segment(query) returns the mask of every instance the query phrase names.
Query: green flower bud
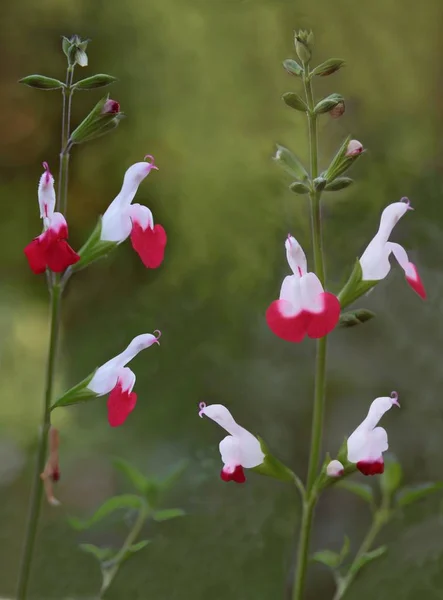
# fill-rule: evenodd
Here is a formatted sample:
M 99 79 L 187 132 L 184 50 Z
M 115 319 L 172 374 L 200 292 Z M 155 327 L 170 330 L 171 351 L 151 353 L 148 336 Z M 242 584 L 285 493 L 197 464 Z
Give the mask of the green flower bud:
M 339 104 L 343 104 L 344 99 L 342 95 L 334 93 L 318 102 L 314 109 L 316 114 L 322 114 L 327 113 L 336 108 Z
M 307 172 L 301 163 L 295 155 L 289 150 L 281 145 L 277 145 L 277 151 L 273 159 L 277 163 L 288 173 L 293 177 L 301 181 L 306 181 L 309 177 Z
M 308 108 L 306 104 L 302 99 L 302 98 L 295 93 L 291 92 L 286 92 L 282 97 L 285 104 L 294 109 L 303 112 L 307 112 Z
M 325 191 L 339 191 L 348 187 L 355 181 L 350 178 L 346 177 L 337 177 L 336 179 L 329 183 L 325 186 Z
M 82 40 L 79 36 L 75 35 L 69 38 L 63 36 L 62 41 L 62 47 L 63 51 L 67 58 L 69 66 L 73 67 L 77 64 L 82 67 L 87 66 L 88 64 L 88 58 L 86 52 L 87 46 L 90 40 Z
M 308 64 L 311 58 L 314 40 L 312 32 L 300 31 L 295 34 L 295 48 L 298 56 L 303 64 Z
M 118 80 L 114 77 L 106 74 L 98 74 L 78 81 L 73 85 L 73 89 L 78 90 L 89 90 L 107 86 Z
M 76 129 L 72 133 L 69 141 L 73 144 L 78 144 L 86 142 L 106 134 L 117 126 L 124 115 L 120 110 L 120 106 L 118 102 L 107 97 L 103 97 L 97 104 L 90 113 Z
M 291 192 L 292 191 L 300 195 L 307 194 L 311 191 L 309 187 L 303 183 L 299 182 L 295 182 L 290 185 Z
M 345 61 L 338 59 L 329 59 L 312 70 L 311 75 L 316 76 L 327 76 L 334 73 L 340 69 L 345 63 Z
M 376 316 L 372 311 L 365 309 L 358 309 L 343 313 L 340 315 L 339 324 L 340 327 L 349 328 L 357 325 L 362 324 L 372 319 Z
M 301 77 L 302 76 L 304 71 L 302 67 L 294 60 L 290 59 L 286 59 L 283 63 L 283 65 L 286 71 L 291 74 L 297 76 Z

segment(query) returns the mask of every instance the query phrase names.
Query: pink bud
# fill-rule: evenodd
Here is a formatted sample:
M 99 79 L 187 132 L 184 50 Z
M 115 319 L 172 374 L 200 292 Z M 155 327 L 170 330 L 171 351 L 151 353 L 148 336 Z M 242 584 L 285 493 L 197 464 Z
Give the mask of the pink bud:
M 363 145 L 357 140 L 350 140 L 350 141 L 347 148 L 346 155 L 344 156 L 351 157 L 356 156 L 362 153 L 363 151 Z
M 341 462 L 337 460 L 332 460 L 327 466 L 326 470 L 326 474 L 330 477 L 338 477 L 342 476 L 344 472 L 344 468 Z
M 108 99 L 104 104 L 102 110 L 102 114 L 115 114 L 120 112 L 120 106 L 118 102 L 114 100 L 110 99 Z

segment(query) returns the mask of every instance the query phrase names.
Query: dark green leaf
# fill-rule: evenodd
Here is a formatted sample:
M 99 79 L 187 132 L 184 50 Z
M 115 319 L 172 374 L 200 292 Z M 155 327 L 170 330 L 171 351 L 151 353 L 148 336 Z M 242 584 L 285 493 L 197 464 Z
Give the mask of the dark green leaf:
M 366 309 L 356 309 L 356 310 L 345 312 L 340 315 L 339 326 L 347 328 L 355 326 L 363 323 L 370 320 L 376 316 L 373 312 Z
M 361 556 L 359 560 L 355 563 L 355 572 L 359 571 L 362 567 L 385 554 L 387 550 L 387 546 L 382 546 L 372 551 L 368 552 Z
M 93 76 L 77 81 L 73 87 L 77 90 L 89 90 L 107 86 L 118 80 L 114 77 L 106 74 L 98 74 Z
M 53 90 L 60 89 L 65 87 L 64 83 L 56 79 L 37 74 L 25 77 L 19 80 L 19 82 L 33 88 L 44 90 Z
M 108 548 L 101 548 L 96 546 L 92 544 L 88 544 L 80 544 L 79 547 L 82 551 L 86 553 L 91 554 L 100 562 L 109 559 L 115 552 L 115 550 Z
M 299 77 L 303 75 L 303 69 L 295 60 L 289 59 L 285 59 L 287 60 L 283 61 L 283 65 L 286 71 L 291 74 Z
M 187 513 L 181 509 L 164 509 L 155 512 L 152 517 L 154 521 L 159 522 L 165 521 L 179 517 L 183 516 Z
M 358 496 L 373 506 L 374 500 L 372 487 L 367 484 L 364 484 L 347 480 L 340 480 L 336 485 L 336 486 L 346 490 Z
M 337 71 L 344 66 L 345 62 L 344 60 L 332 58 L 327 60 L 323 63 L 318 66 L 311 72 L 311 76 L 327 76 Z
M 435 492 L 439 491 L 443 489 L 443 482 L 430 482 L 411 486 L 407 486 L 400 490 L 396 495 L 396 501 L 398 506 L 403 508 L 404 507 L 420 500 Z
M 124 474 L 128 479 L 140 493 L 145 494 L 149 482 L 148 478 L 143 475 L 138 469 L 125 460 L 120 458 L 115 458 L 113 462 L 114 467 Z
M 325 186 L 325 191 L 339 191 L 348 187 L 354 182 L 354 180 L 348 177 L 337 177 L 336 179 L 329 183 Z
M 298 94 L 291 92 L 287 92 L 282 97 L 284 102 L 290 107 L 294 109 L 300 111 L 305 112 L 309 109 L 306 104 Z
M 79 530 L 87 529 L 115 511 L 122 509 L 139 509 L 142 507 L 143 501 L 139 496 L 126 494 L 107 499 L 89 519 L 84 520 L 72 517 L 67 520 L 73 528 Z
M 336 552 L 329 550 L 324 550 L 313 553 L 312 560 L 321 563 L 333 569 L 337 568 L 341 564 L 341 559 L 340 555 Z
M 298 159 L 290 150 L 280 145 L 277 145 L 277 150 L 276 154 L 273 158 L 282 168 L 294 178 L 301 181 L 306 181 L 309 177 L 307 172 L 300 161 Z
M 310 188 L 306 185 L 304 183 L 298 182 L 294 182 L 289 186 L 291 190 L 292 191 L 300 195 L 304 194 L 308 194 L 310 192 Z

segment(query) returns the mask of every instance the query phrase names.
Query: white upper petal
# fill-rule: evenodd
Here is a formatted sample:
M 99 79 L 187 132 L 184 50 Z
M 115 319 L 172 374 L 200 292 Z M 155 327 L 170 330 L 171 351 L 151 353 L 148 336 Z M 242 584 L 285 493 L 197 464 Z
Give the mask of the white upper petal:
M 135 384 L 136 377 L 133 371 L 128 367 L 124 367 L 120 369 L 118 375 L 118 379 L 122 387 L 122 391 L 127 392 L 131 392 Z
M 53 212 L 52 218 L 48 220 L 48 228 L 52 230 L 57 232 L 63 227 L 67 227 L 67 223 L 65 217 L 59 212 Z
M 121 369 L 142 350 L 157 342 L 158 344 L 158 340 L 153 334 L 142 334 L 133 339 L 126 349 L 121 353 L 108 361 L 97 369 L 91 381 L 87 387 L 92 391 L 101 395 L 105 394 L 112 390 L 115 386 L 120 373 L 124 373 L 124 382 L 130 382 L 128 372 L 132 373 L 131 378 L 133 375 L 135 382 L 135 376 L 130 369 L 125 370 Z
M 300 285 L 301 278 L 295 275 L 286 276 L 282 284 L 279 299 L 288 302 L 291 306 L 288 310 L 286 316 L 292 316 L 298 314 L 302 309 L 302 301 Z
M 300 279 L 300 284 L 302 308 L 311 312 L 316 313 L 322 312 L 324 308 L 321 295 L 324 291 L 323 287 L 319 279 L 315 273 L 308 273 Z
M 385 242 L 387 242 L 391 234 L 393 229 L 396 224 L 400 219 L 410 208 L 408 203 L 402 202 L 397 202 L 389 205 L 383 210 L 380 221 L 379 231 L 378 233 L 383 237 Z
M 240 444 L 238 439 L 232 436 L 228 436 L 221 440 L 219 445 L 219 449 L 221 456 L 223 464 L 228 467 L 228 471 L 233 472 L 236 466 L 241 465 L 241 455 Z
M 397 402 L 396 398 L 388 397 L 379 397 L 372 402 L 367 416 L 365 419 L 349 437 L 347 442 L 348 454 L 348 461 L 355 463 L 364 460 L 374 460 L 380 457 L 383 452 L 388 449 L 387 431 L 380 427 L 376 427 L 382 416 Z
M 130 213 L 130 204 L 134 198 L 140 184 L 152 169 L 153 165 L 147 162 L 140 162 L 131 166 L 126 172 L 121 190 L 117 196 L 109 206 L 103 216 L 102 223 L 101 240 L 106 241 L 122 242 L 129 236 L 132 228 L 132 223 Z
M 48 217 L 50 220 L 54 212 L 56 200 L 54 185 L 54 179 L 48 168 L 42 175 L 39 182 L 38 191 L 38 198 L 40 210 L 40 217 L 43 218 Z M 45 162 L 43 166 L 48 166 Z
M 132 222 L 139 224 L 144 231 L 148 228 L 153 229 L 154 225 L 153 216 L 151 210 L 145 206 L 138 204 L 132 204 L 129 209 L 129 214 Z
M 287 259 L 289 265 L 294 274 L 299 277 L 303 274 L 307 272 L 307 262 L 305 254 L 302 248 L 295 238 L 289 235 L 285 242 L 285 244 Z

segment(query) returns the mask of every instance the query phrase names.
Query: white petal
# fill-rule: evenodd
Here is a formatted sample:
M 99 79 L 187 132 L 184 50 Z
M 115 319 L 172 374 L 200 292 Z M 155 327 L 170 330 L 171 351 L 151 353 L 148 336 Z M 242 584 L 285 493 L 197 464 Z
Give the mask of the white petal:
M 59 232 L 61 228 L 66 227 L 67 229 L 67 222 L 64 216 L 59 212 L 54 212 L 51 219 L 49 221 L 49 226 L 48 228 L 54 231 Z
M 204 415 L 213 420 L 232 435 L 237 435 L 242 428 L 237 424 L 229 410 L 223 405 L 219 404 L 211 404 L 213 405 L 204 406 L 200 412 L 200 416 Z
M 300 276 L 307 272 L 307 262 L 305 254 L 302 248 L 295 238 L 289 235 L 285 242 L 286 254 L 288 263 L 293 272 L 295 276 Z
M 301 280 L 298 276 L 292 275 L 286 277 L 283 281 L 280 292 L 279 300 L 284 300 L 290 304 L 290 309 L 285 314 L 287 317 L 292 316 L 298 314 L 302 309 L 302 301 L 301 297 L 300 282 Z
M 365 459 L 372 461 L 379 459 L 382 455 L 382 453 L 388 450 L 388 437 L 387 433 L 385 429 L 381 427 L 376 427 L 370 434 L 368 437 L 367 452 Z
M 344 467 L 342 463 L 340 461 L 336 460 L 332 460 L 327 466 L 326 470 L 326 474 L 330 477 L 338 477 L 342 475 L 344 471 Z
M 44 163 L 45 171 L 40 178 L 38 190 L 38 198 L 40 210 L 40 218 L 51 218 L 54 212 L 56 200 L 54 186 L 54 179 L 49 170 L 47 163 Z
M 389 260 L 390 251 L 387 245 L 379 235 L 378 233 L 370 243 L 363 254 L 360 259 L 360 263 L 362 270 L 362 277 L 363 281 L 378 281 L 385 278 L 389 273 L 391 266 Z
M 150 172 L 153 167 L 151 163 L 145 162 L 140 162 L 133 165 L 126 171 L 121 191 L 109 206 L 103 216 L 102 223 L 101 240 L 106 241 L 122 242 L 129 236 L 132 228 L 132 224 L 129 209 L 131 203 L 134 198 L 140 184 Z
M 241 454 L 240 445 L 238 439 L 232 436 L 228 436 L 221 440 L 219 445 L 219 449 L 221 456 L 223 464 L 227 467 L 229 472 L 233 472 L 236 466 L 241 465 Z
M 387 245 L 389 249 L 394 255 L 397 261 L 404 271 L 407 278 L 408 277 L 414 279 L 416 278 L 416 274 L 415 269 L 412 263 L 410 263 L 407 253 L 403 247 L 397 243 L 393 243 L 389 242 Z
M 127 392 L 127 391 L 131 392 L 135 384 L 136 377 L 133 371 L 128 367 L 123 367 L 118 374 L 118 379 L 122 387 L 122 392 Z
M 379 231 L 378 232 L 385 242 L 387 242 L 391 234 L 394 227 L 399 220 L 410 208 L 409 203 L 403 202 L 398 202 L 390 204 L 386 207 L 382 213 L 380 221 Z
M 394 404 L 398 405 L 397 398 L 389 397 L 378 397 L 371 403 L 368 414 L 366 418 L 359 427 L 364 427 L 367 429 L 373 429 L 377 425 L 381 418 L 387 411 L 391 409 Z
M 138 204 L 134 204 L 130 206 L 129 213 L 132 222 L 139 224 L 144 231 L 148 228 L 153 229 L 154 225 L 153 216 L 151 210 L 145 206 Z
M 323 303 L 321 299 L 321 295 L 324 291 L 323 286 L 315 273 L 308 273 L 300 279 L 301 303 L 302 309 L 308 310 L 309 312 L 316 313 L 322 312 L 324 308 Z

